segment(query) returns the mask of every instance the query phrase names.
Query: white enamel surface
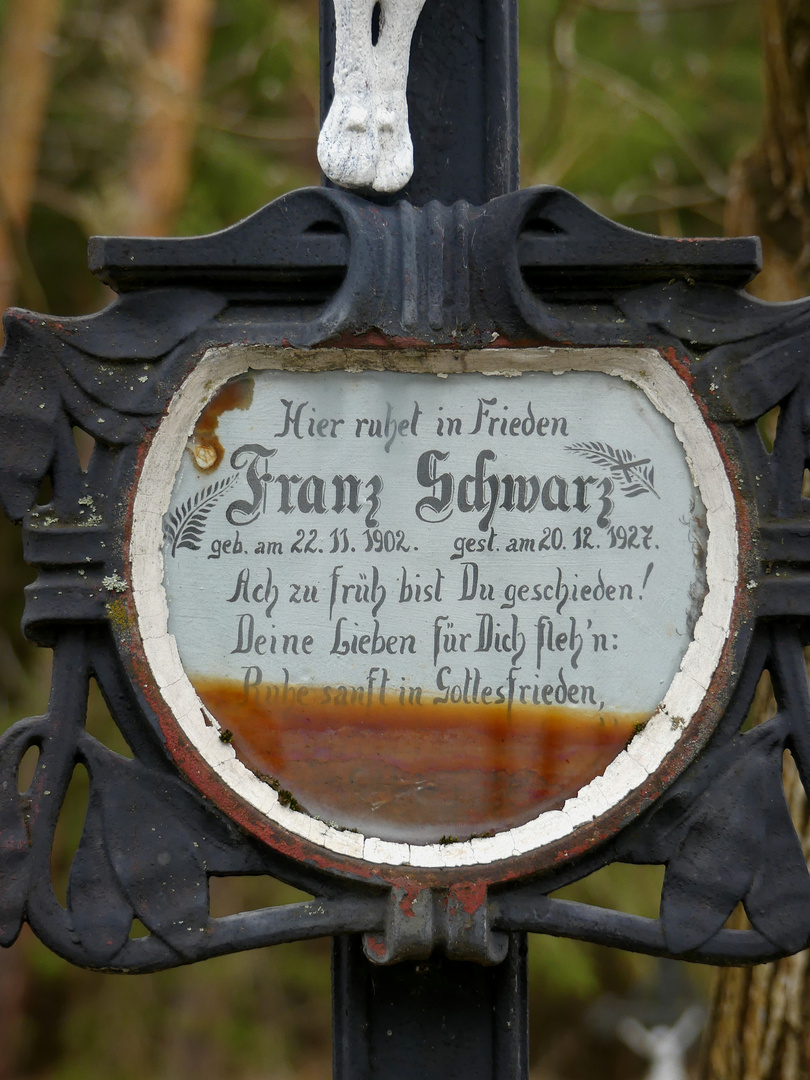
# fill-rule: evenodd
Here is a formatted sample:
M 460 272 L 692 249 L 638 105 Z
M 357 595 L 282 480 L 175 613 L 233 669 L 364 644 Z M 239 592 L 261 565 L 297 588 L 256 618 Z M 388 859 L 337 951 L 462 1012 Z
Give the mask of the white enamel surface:
M 380 0 L 381 17 L 377 41 L 372 45 L 372 15 L 376 0 L 335 0 L 336 44 L 333 76 L 334 98 L 320 134 L 317 150 L 319 162 L 326 176 L 338 185 L 348 188 L 371 188 L 379 192 L 392 193 L 404 187 L 413 173 L 413 148 L 409 130 L 406 91 L 412 35 L 425 0 Z
M 692 639 L 668 688 L 663 686 L 655 715 L 602 775 L 587 785 L 560 810 L 551 810 L 516 828 L 463 843 L 419 844 L 396 843 L 330 826 L 280 804 L 276 793 L 238 761 L 232 748 L 219 740 L 217 728 L 204 724 L 202 706 L 186 675 L 169 625 L 159 524 L 169 505 L 176 476 L 200 411 L 225 381 L 248 370 L 279 370 L 285 358 L 306 369 L 327 366 L 356 370 L 380 364 L 380 354 L 323 350 L 308 354 L 293 354 L 291 350 L 229 348 L 210 351 L 178 392 L 146 458 L 135 501 L 131 550 L 131 576 L 144 652 L 166 704 L 196 749 L 233 791 L 281 826 L 333 852 L 390 866 L 455 867 L 497 862 L 562 839 L 620 802 L 660 766 L 701 704 L 727 638 L 738 571 L 738 542 L 733 495 L 715 444 L 684 384 L 656 352 L 641 350 L 504 350 L 414 357 L 413 370 L 519 375 L 523 372 L 600 371 L 638 385 L 655 408 L 671 422 L 706 510 L 708 541 L 706 556 L 707 593 Z M 403 356 L 396 358 L 402 371 Z
M 547 372 L 527 372 L 519 379 L 501 379 L 470 372 L 445 376 L 370 372 L 284 373 L 267 371 L 251 376 L 249 410 L 237 407 L 222 412 L 216 427 L 225 458 L 214 473 L 200 473 L 190 453 L 184 456 L 172 499 L 173 509 L 201 498 L 216 480 L 229 485 L 207 515 L 201 551 L 173 547 L 164 558 L 171 633 L 177 640 L 185 670 L 193 675 L 242 682 L 246 664 L 267 684 L 283 682 L 276 657 L 249 648 L 251 638 L 289 633 L 315 641 L 310 656 L 288 656 L 282 665 L 293 685 L 378 685 L 384 661 L 390 696 L 400 684 L 436 695 L 464 682 L 471 663 L 485 685 L 505 686 L 513 652 L 516 696 L 567 680 L 592 692 L 595 709 L 648 715 L 655 710 L 681 662 L 689 630 L 686 618 L 696 571 L 693 516 L 702 521 L 689 468 L 672 427 L 640 391 L 603 372 L 583 372 L 563 378 Z M 567 511 L 549 510 L 538 497 L 532 513 L 499 509 L 491 514 L 459 508 L 464 475 L 475 471 L 480 451 L 496 455 L 482 481 L 538 473 L 552 506 L 559 497 L 557 478 L 567 483 Z M 318 476 L 323 482 L 323 513 L 301 513 L 293 493 L 290 513 L 281 513 L 285 491 L 276 478 L 265 485 L 262 508 L 242 510 L 253 497 L 248 476 L 253 465 L 272 476 Z M 625 496 L 621 483 L 578 451 L 598 444 L 613 449 L 631 446 L 653 470 L 654 488 Z M 374 626 L 383 638 L 405 631 L 420 643 L 415 657 L 334 652 Z M 431 489 L 418 480 L 419 463 L 436 449 L 435 472 L 454 477 L 458 498 L 439 514 L 421 506 Z M 460 653 L 444 635 L 465 635 L 470 646 L 481 637 L 481 607 L 490 609 L 494 629 L 519 640 L 518 648 Z M 334 513 L 331 476 L 351 474 L 360 480 L 359 512 Z M 606 547 L 614 536 L 604 530 L 647 521 L 653 542 L 638 529 L 634 548 Z M 367 551 L 369 526 L 403 538 L 402 549 Z M 401 591 L 421 586 L 442 591 L 442 602 L 402 602 Z M 461 554 L 452 546 L 461 534 L 475 543 L 491 534 L 495 550 Z M 291 603 L 292 581 L 318 587 L 319 603 Z M 365 419 L 389 415 L 390 439 L 368 437 Z M 545 537 L 546 547 L 533 555 L 507 551 L 527 538 Z M 479 575 L 479 590 L 494 589 L 493 601 L 458 599 Z M 378 604 L 355 602 L 355 588 L 373 580 Z M 334 529 L 351 536 L 352 549 L 329 554 Z M 288 558 L 254 554 L 258 545 L 273 539 Z M 263 587 L 275 600 L 272 612 L 247 598 Z M 575 478 L 586 484 L 588 511 L 575 507 Z M 372 511 L 365 489 L 379 475 L 378 508 Z M 313 550 L 291 555 L 301 526 Z M 212 536 L 240 551 L 216 555 Z M 526 423 L 546 425 L 546 436 L 524 434 Z M 156 563 L 143 587 L 154 587 L 163 570 Z M 324 436 L 308 434 L 307 424 L 324 423 Z M 522 428 L 512 437 L 501 429 L 509 420 Z M 567 638 L 563 654 L 553 648 L 561 632 Z M 464 434 L 447 434 L 450 415 Z M 605 652 L 594 652 L 595 635 L 604 638 Z M 470 434 L 490 424 L 495 435 Z M 300 418 L 300 433 L 290 429 L 292 416 Z M 518 586 L 530 594 L 527 601 L 515 595 Z M 605 597 L 585 600 L 584 589 Z M 590 548 L 575 548 L 583 534 Z

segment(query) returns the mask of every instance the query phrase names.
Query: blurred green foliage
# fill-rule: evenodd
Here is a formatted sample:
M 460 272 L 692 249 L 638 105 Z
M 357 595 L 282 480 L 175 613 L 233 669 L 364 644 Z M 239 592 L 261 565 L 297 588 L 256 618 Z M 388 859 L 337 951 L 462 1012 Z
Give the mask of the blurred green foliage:
M 564 185 L 601 211 L 638 228 L 672 234 L 710 235 L 721 232 L 726 175 L 733 158 L 757 138 L 762 98 L 757 0 L 521 0 L 522 182 Z M 0 956 L 0 1078 L 31 1077 L 65 1080 L 92 1075 L 112 1080 L 209 1078 L 326 1080 L 329 1075 L 329 942 L 313 942 L 211 961 L 197 968 L 129 978 L 94 975 L 67 967 L 26 933 L 15 949 Z M 137 75 L 160 18 L 160 0 L 64 0 L 51 95 L 27 239 L 27 263 L 20 293 L 63 315 L 95 310 L 110 296 L 84 269 L 87 236 L 120 231 L 128 206 L 129 145 L 138 110 Z M 317 3 L 313 0 L 219 0 L 195 143 L 193 177 L 176 230 L 185 235 L 222 228 L 293 187 L 320 182 L 315 155 L 318 109 Z M 584 1046 L 599 1043 L 587 1027 L 586 1005 L 609 988 L 619 996 L 655 974 L 653 961 L 566 941 L 542 938 L 531 945 L 533 1037 L 541 1064 L 549 1045 L 568 1045 L 553 1065 L 559 1077 L 584 1075 Z M 24 578 L 15 531 L 6 524 L 0 531 L 2 634 L 0 638 L 0 694 L 6 722 L 43 709 L 47 698 L 48 658 L 25 647 L 18 632 Z M 565 891 L 567 896 L 655 916 L 660 878 L 659 869 L 613 867 Z M 287 901 L 292 892 L 282 884 L 248 881 L 216 882 L 214 905 L 221 912 Z M 77 776 L 54 861 L 54 884 L 61 892 L 80 833 L 86 794 Z M 600 1077 L 640 1075 L 641 1066 L 614 1050 L 600 1050 Z M 88 722 L 98 736 L 121 750 L 120 738 L 96 693 Z M 706 976 L 696 973 L 695 994 L 702 994 Z M 10 0 L 0 0 L 1 20 Z
M 523 184 L 552 183 L 569 188 L 604 213 L 644 230 L 688 235 L 721 233 L 725 178 L 732 158 L 756 139 L 761 108 L 757 0 L 521 0 L 521 100 Z M 103 292 L 82 269 L 87 235 L 120 232 L 127 215 L 129 144 L 138 109 L 138 73 L 154 36 L 160 6 L 157 0 L 65 0 L 62 27 L 55 49 L 55 71 L 28 243 L 32 262 L 48 308 L 66 313 L 95 309 L 103 300 Z M 199 107 L 192 183 L 175 230 L 186 235 L 220 229 L 290 189 L 320 181 L 315 155 L 318 111 L 317 3 L 312 0 L 219 0 L 204 91 Z
M 549 183 L 564 186 L 607 215 L 647 231 L 679 235 L 715 235 L 722 232 L 722 215 L 727 169 L 736 155 L 756 139 L 761 111 L 761 85 L 758 4 L 753 0 L 707 3 L 671 0 L 523 0 L 521 11 L 521 93 L 524 184 Z

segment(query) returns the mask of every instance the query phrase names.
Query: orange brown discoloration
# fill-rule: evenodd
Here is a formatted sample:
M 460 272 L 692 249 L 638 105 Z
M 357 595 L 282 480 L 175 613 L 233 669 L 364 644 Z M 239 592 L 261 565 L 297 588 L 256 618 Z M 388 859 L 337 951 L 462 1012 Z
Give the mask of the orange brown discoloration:
M 251 376 L 245 375 L 226 382 L 203 411 L 195 426 L 189 448 L 192 459 L 198 470 L 206 473 L 213 472 L 220 464 L 224 455 L 224 449 L 218 437 L 217 431 L 219 420 L 222 414 L 233 409 L 247 410 L 253 401 L 254 381 Z
M 428 697 L 422 705 L 391 703 L 323 704 L 319 687 L 308 687 L 302 702 L 298 692 L 284 703 L 279 693 L 272 705 L 246 698 L 240 681 L 194 679 L 193 683 L 208 711 L 233 733 L 232 744 L 240 760 L 255 773 L 279 785 L 319 819 L 389 840 L 412 842 L 453 842 L 523 824 L 545 810 L 556 809 L 605 769 L 629 742 L 637 725 L 647 720 L 649 714 L 622 713 L 552 706 L 433 704 Z

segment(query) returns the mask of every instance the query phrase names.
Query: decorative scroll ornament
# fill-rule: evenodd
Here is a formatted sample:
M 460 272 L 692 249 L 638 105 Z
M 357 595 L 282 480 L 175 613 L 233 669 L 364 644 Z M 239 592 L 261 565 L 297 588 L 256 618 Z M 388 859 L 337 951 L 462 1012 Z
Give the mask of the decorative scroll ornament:
M 673 241 L 642 236 L 611 224 L 556 189 L 537 189 L 494 200 L 486 206 L 373 207 L 344 192 L 306 191 L 289 196 L 221 235 L 175 241 L 99 240 L 91 251 L 97 270 L 124 295 L 98 316 L 64 321 L 17 311 L 7 315 L 0 409 L 0 497 L 8 515 L 23 525 L 26 558 L 39 572 L 26 594 L 25 632 L 55 653 L 51 699 L 46 714 L 17 722 L 0 739 L 0 939 L 9 945 L 25 919 L 52 949 L 78 964 L 110 970 L 146 971 L 303 936 L 364 933 L 367 956 L 379 962 L 429 955 L 438 944 L 452 957 L 492 963 L 504 958 L 506 931 L 530 930 L 711 963 L 762 961 L 803 948 L 810 939 L 810 878 L 782 789 L 783 754 L 792 755 L 805 788 L 810 788 L 810 699 L 804 654 L 810 611 L 809 503 L 802 490 L 808 446 L 810 304 L 764 305 L 740 290 L 757 266 L 751 242 Z M 587 817 L 548 845 L 486 861 L 489 837 L 437 838 L 450 857 L 478 841 L 479 861 L 445 868 L 360 858 L 347 875 L 347 858 L 321 842 L 319 824 L 284 831 L 283 813 L 298 814 L 286 785 L 254 780 L 276 813 L 274 842 L 264 842 L 268 816 L 222 785 L 215 768 L 181 732 L 170 743 L 162 688 L 176 686 L 176 671 L 147 656 L 148 622 L 164 617 L 163 581 L 210 554 L 216 516 L 247 496 L 244 478 L 215 490 L 217 448 L 209 435 L 179 452 L 201 471 L 200 498 L 177 489 L 175 517 L 154 506 L 146 547 L 163 554 L 152 584 L 142 574 L 134 602 L 131 514 L 140 476 L 206 355 L 288 356 L 303 379 L 325 347 L 345 372 L 351 349 L 395 354 L 403 336 L 427 365 L 418 378 L 441 378 L 426 361 L 438 345 L 448 357 L 468 351 L 485 365 L 489 351 L 597 350 L 646 356 L 672 380 L 714 449 L 695 474 L 706 511 L 722 506 L 738 533 L 735 582 L 707 566 L 706 582 L 721 598 L 707 636 L 723 635 L 710 696 L 695 686 L 697 713 L 660 717 L 661 735 L 672 739 L 639 791 L 602 812 L 596 789 Z M 667 513 L 665 459 L 649 441 L 639 445 L 629 430 L 574 436 L 561 447 L 576 479 L 613 482 L 611 497 L 637 512 Z M 648 919 L 557 899 L 554 891 L 615 861 L 666 865 L 659 919 Z M 214 918 L 207 903 L 210 876 L 270 873 L 312 893 L 312 902 Z M 53 895 L 50 845 L 75 766 L 90 774 L 89 807 L 65 908 Z M 97 681 L 134 757 L 115 755 L 83 728 L 90 680 Z M 777 715 L 748 731 L 746 721 L 757 685 L 767 670 L 773 683 Z M 209 713 L 192 718 L 224 762 L 234 758 L 233 738 Z M 31 786 L 18 792 L 18 766 L 31 745 L 41 751 Z M 81 470 L 71 428 L 82 427 L 97 443 L 87 469 Z M 729 931 L 723 924 L 742 900 L 753 928 Z M 774 444 L 761 435 L 761 418 L 779 405 Z M 480 543 L 483 505 L 473 527 L 457 533 Z M 434 243 L 443 230 L 465 239 L 454 247 Z M 47 506 L 36 503 L 45 476 L 53 486 Z M 487 468 L 480 480 L 519 473 Z M 475 500 L 475 463 L 464 495 Z M 136 917 L 150 934 L 130 937 Z M 634 381 L 651 378 L 642 361 Z M 350 849 L 353 832 L 336 829 Z

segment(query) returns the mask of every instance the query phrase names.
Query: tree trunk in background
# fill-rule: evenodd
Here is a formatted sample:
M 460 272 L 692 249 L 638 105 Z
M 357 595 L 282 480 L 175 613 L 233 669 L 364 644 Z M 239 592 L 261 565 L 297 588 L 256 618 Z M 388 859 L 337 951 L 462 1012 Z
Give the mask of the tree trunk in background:
M 806 951 L 776 962 L 747 968 L 728 968 L 719 973 L 711 1015 L 704 1043 L 701 1080 L 807 1080 L 810 1074 L 810 954 Z M 791 761 L 785 769 L 785 787 L 792 814 L 802 838 L 805 857 L 810 854 L 810 818 L 806 796 Z M 743 916 L 735 921 L 738 928 L 748 924 Z
M 726 232 L 730 235 L 759 234 L 763 241 L 764 269 L 749 291 L 770 302 L 796 299 L 810 292 L 810 4 L 805 0 L 763 0 L 763 54 L 766 97 L 766 113 L 760 143 L 733 166 L 726 215 Z M 748 968 L 727 968 L 719 973 L 711 1016 L 704 1041 L 701 1080 L 806 1080 L 810 1075 L 810 951 L 772 963 Z M 789 759 L 784 772 L 786 793 L 806 857 L 810 854 L 810 811 L 795 767 Z M 772 713 L 772 699 L 754 704 L 764 718 Z M 749 925 L 741 913 L 735 925 Z
M 727 235 L 761 235 L 766 266 L 750 291 L 766 300 L 795 300 L 810 291 L 810 4 L 805 0 L 762 0 L 762 33 L 766 107 L 762 138 L 753 151 L 740 159 L 732 169 L 726 216 Z
M 25 232 L 35 182 L 41 136 L 46 116 L 51 83 L 54 51 L 53 45 L 61 11 L 61 0 L 8 0 L 0 45 L 0 131 L 2 135 L 2 153 L 0 157 L 0 312 L 14 302 L 18 287 L 22 285 L 23 301 L 36 306 L 39 291 L 27 258 L 25 242 Z
M 125 231 L 137 235 L 165 235 L 171 231 L 188 190 L 199 99 L 208 55 L 215 0 L 164 0 L 157 46 L 146 62 L 139 93 L 139 120 L 131 147 L 130 167 L 131 215 Z

